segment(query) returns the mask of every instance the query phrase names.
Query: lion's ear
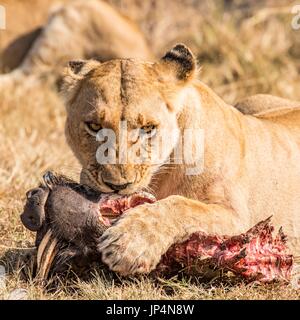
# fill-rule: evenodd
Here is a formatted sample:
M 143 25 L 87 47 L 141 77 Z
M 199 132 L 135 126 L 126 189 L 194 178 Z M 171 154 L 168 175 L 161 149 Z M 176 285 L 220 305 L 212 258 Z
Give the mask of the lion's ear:
M 197 73 L 197 64 L 196 59 L 191 51 L 188 47 L 183 44 L 177 44 L 161 58 L 157 65 L 160 70 L 159 71 L 164 73 L 165 76 L 171 77 L 175 80 L 182 82 L 186 82 L 195 78 Z
M 101 63 L 95 60 L 75 60 L 69 62 L 67 67 L 64 70 L 60 90 L 67 103 L 71 99 L 73 95 L 81 80 L 85 78 L 90 72 L 98 67 Z
M 74 61 L 69 61 L 68 66 L 69 72 L 74 75 L 77 76 L 83 77 L 87 75 L 88 73 L 100 65 L 101 63 L 95 60 L 72 60 Z

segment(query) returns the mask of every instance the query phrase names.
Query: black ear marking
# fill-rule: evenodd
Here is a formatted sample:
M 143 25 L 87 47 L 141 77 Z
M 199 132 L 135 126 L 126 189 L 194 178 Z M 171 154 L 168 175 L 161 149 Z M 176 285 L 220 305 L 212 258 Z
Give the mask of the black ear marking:
M 86 76 L 89 72 L 96 68 L 101 64 L 99 61 L 95 60 L 72 60 L 68 62 L 69 76 L 71 72 L 71 76 L 74 75 L 76 76 L 75 78 L 77 79 L 78 77 L 77 76 L 81 77 L 82 77 Z
M 196 64 L 197 66 L 196 60 L 193 54 L 189 48 L 183 44 L 178 44 L 171 49 L 171 50 L 166 53 L 162 59 L 164 62 L 168 63 L 175 64 L 176 74 L 178 79 L 181 80 L 185 80 L 189 78 L 194 72 L 196 69 Z
M 84 65 L 85 65 L 86 61 L 82 60 L 72 60 L 74 61 L 69 61 L 69 67 L 74 74 L 78 74 L 81 70 Z

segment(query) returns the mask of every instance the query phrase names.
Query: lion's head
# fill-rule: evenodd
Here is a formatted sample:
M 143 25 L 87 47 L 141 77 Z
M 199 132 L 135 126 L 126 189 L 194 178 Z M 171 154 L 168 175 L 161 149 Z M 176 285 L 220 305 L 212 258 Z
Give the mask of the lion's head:
M 179 44 L 167 53 L 160 61 L 153 63 L 127 59 L 114 60 L 102 63 L 93 60 L 85 61 L 72 61 L 66 70 L 62 91 L 65 97 L 67 114 L 66 127 L 66 134 L 68 142 L 74 153 L 82 165 L 81 182 L 89 185 L 103 192 L 131 193 L 147 186 L 150 182 L 153 175 L 166 160 L 172 152 L 177 142 L 177 137 L 180 131 L 178 119 L 183 107 L 183 100 L 184 91 L 195 77 L 197 68 L 195 58 L 188 48 L 183 45 Z M 164 137 L 167 132 L 172 132 L 172 139 L 162 147 L 162 154 L 157 162 L 156 148 L 151 148 L 152 144 Z M 105 148 L 108 138 L 103 136 L 115 132 L 115 140 L 110 141 L 109 148 Z M 116 155 L 115 162 L 105 163 L 98 157 L 108 159 L 112 154 Z M 125 154 L 120 145 L 121 140 L 126 141 L 129 152 Z M 127 138 L 120 134 L 120 130 L 126 126 L 129 133 Z M 141 148 L 135 148 L 141 141 L 148 142 Z M 135 161 L 143 152 L 143 161 Z

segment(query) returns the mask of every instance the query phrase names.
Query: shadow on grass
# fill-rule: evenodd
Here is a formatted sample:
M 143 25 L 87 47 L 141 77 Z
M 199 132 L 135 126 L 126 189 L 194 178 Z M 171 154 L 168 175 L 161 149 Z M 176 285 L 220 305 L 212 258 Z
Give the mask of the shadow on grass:
M 6 275 L 10 275 L 15 274 L 16 270 L 21 276 L 22 280 L 28 279 L 28 274 L 35 274 L 35 267 L 34 263 L 36 256 L 36 252 L 35 248 L 27 248 L 25 249 L 9 249 L 0 256 L 0 264 L 4 266 Z
M 213 271 L 201 277 L 194 274 L 189 275 L 182 271 L 175 272 L 172 274 L 160 274 L 153 272 L 148 275 L 142 275 L 127 277 L 123 277 L 111 271 L 99 261 L 93 261 L 88 266 L 76 265 L 72 263 L 65 264 L 63 269 L 59 270 L 52 270 L 47 280 L 40 281 L 35 278 L 36 270 L 36 248 L 19 250 L 11 249 L 6 251 L 0 258 L 0 264 L 4 266 L 6 271 L 7 276 L 17 276 L 21 281 L 42 287 L 45 293 L 54 293 L 59 290 L 68 295 L 80 295 L 81 291 L 81 286 L 77 284 L 84 282 L 86 285 L 95 281 L 102 283 L 108 288 L 117 287 L 121 287 L 125 284 L 134 286 L 137 282 L 141 282 L 146 279 L 152 283 L 152 285 L 160 290 L 167 296 L 171 297 L 177 294 L 178 288 L 187 287 L 191 285 L 201 286 L 203 289 L 231 287 L 245 282 L 240 278 L 234 277 L 227 273 L 222 273 L 222 271 Z

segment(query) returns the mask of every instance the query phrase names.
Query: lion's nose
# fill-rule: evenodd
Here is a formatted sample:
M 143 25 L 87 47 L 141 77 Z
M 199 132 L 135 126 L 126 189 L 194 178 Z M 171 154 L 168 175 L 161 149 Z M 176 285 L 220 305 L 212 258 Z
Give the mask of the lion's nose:
M 122 184 L 119 185 L 110 183 L 104 181 L 107 186 L 111 188 L 111 189 L 115 191 L 119 191 L 124 189 L 128 187 L 128 186 L 132 184 L 130 181 L 130 183 Z

